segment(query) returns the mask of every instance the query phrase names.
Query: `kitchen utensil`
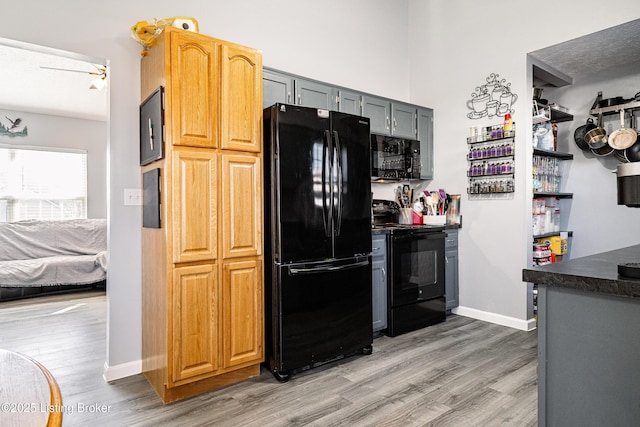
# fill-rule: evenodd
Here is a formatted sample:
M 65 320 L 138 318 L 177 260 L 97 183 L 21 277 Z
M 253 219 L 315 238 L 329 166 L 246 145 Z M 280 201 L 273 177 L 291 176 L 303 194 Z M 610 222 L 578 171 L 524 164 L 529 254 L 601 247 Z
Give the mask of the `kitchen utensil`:
M 598 126 L 586 133 L 584 138 L 588 145 L 592 150 L 601 148 L 607 144 L 607 137 L 606 130 L 602 126 L 602 118 L 603 116 L 601 112 L 598 117 Z
M 620 117 L 621 127 L 613 132 L 609 137 L 607 143 L 613 148 L 619 150 L 623 150 L 631 146 L 635 143 L 637 138 L 637 134 L 635 130 L 630 128 L 625 128 L 624 120 L 625 114 L 624 109 L 620 109 Z
M 578 127 L 574 132 L 574 140 L 579 148 L 584 151 L 588 151 L 590 148 L 585 139 L 586 134 L 591 130 L 597 127 L 594 123 L 592 118 L 589 118 L 586 124 Z
M 433 199 L 431 195 L 427 195 L 429 196 L 426 196 L 426 201 L 429 215 L 434 215 L 435 213 L 433 209 Z

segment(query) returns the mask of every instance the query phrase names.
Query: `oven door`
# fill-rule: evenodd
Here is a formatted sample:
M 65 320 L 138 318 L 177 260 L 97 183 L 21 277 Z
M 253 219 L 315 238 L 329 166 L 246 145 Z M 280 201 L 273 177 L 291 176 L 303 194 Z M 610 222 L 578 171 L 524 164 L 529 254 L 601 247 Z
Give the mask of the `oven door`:
M 392 236 L 391 279 L 390 304 L 395 307 L 444 296 L 445 292 L 445 266 L 444 243 L 446 234 L 442 232 L 413 232 L 405 234 L 396 235 Z

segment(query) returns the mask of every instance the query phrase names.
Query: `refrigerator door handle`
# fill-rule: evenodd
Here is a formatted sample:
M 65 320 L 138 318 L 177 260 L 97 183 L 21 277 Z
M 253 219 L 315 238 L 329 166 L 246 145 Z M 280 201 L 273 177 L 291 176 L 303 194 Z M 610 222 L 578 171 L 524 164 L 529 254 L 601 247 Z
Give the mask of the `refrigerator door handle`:
M 332 161 L 331 150 L 332 152 L 331 136 L 329 131 L 325 130 L 323 145 L 322 170 L 322 193 L 323 215 L 325 235 L 330 238 L 332 232 L 331 227 L 333 212 L 331 180 L 332 170 Z
M 337 168 L 337 192 L 338 192 L 336 212 L 336 225 L 335 223 L 336 236 L 340 236 L 341 232 L 342 217 L 343 203 L 342 199 L 343 197 L 343 188 L 342 165 L 341 146 L 338 132 L 333 130 L 333 134 L 335 142 L 335 164 Z
M 362 261 L 356 262 L 349 264 L 338 266 L 325 266 L 302 268 L 289 268 L 289 274 L 292 275 L 313 274 L 330 272 L 335 271 L 339 271 L 362 267 L 369 265 L 369 260 Z

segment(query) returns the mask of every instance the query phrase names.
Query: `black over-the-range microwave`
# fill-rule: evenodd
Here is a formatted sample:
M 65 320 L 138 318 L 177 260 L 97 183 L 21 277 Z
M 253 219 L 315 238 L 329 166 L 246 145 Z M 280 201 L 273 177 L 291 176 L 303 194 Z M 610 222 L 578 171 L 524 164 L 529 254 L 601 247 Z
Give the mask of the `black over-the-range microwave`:
M 371 134 L 371 175 L 373 179 L 420 179 L 420 145 L 419 141 L 410 139 Z

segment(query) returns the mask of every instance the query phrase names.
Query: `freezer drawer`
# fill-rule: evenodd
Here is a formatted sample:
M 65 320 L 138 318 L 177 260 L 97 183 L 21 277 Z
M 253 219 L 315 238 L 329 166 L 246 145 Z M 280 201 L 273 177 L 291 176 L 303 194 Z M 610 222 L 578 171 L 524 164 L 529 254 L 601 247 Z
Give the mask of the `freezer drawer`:
M 281 381 L 285 381 L 292 371 L 322 363 L 359 352 L 370 351 L 372 342 L 372 302 L 371 279 L 372 271 L 370 256 L 335 261 L 306 264 L 274 265 L 274 286 L 271 292 L 272 306 L 269 353 L 268 358 L 271 369 Z

